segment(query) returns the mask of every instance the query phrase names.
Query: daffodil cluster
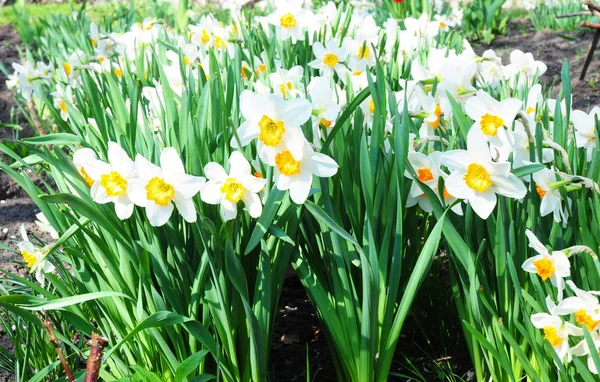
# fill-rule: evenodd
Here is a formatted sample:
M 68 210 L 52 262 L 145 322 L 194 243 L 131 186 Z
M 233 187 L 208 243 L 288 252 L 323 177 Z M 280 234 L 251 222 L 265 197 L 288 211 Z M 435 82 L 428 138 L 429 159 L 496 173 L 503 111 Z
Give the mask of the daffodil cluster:
M 536 313 L 531 316 L 531 322 L 537 328 L 543 330 L 544 337 L 555 350 L 561 362 L 566 363 L 570 362 L 574 356 L 579 357 L 586 357 L 589 370 L 594 374 L 599 374 L 591 354 L 600 352 L 600 302 L 598 298 L 600 292 L 582 290 L 570 279 L 571 273 L 571 267 L 569 257 L 578 254 L 596 257 L 595 253 L 589 248 L 582 246 L 575 246 L 561 250 L 549 251 L 529 229 L 526 233 L 529 241 L 529 245 L 537 254 L 524 262 L 522 266 L 523 270 L 538 275 L 542 282 L 549 281 L 557 290 L 557 302 L 553 301 L 552 296 L 547 296 L 545 301 L 547 312 Z M 594 344 L 592 348 L 584 337 L 584 329 L 590 332 Z M 572 296 L 563 298 L 566 287 L 572 292 Z M 580 340 L 572 340 L 578 336 Z

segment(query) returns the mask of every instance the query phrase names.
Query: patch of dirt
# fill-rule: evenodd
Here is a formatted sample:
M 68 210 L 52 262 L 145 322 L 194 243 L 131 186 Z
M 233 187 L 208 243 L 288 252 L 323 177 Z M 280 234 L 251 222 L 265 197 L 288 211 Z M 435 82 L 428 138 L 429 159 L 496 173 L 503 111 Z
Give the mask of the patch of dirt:
M 285 279 L 279 305 L 280 307 L 275 319 L 272 338 L 269 373 L 270 381 L 307 381 L 306 373 L 307 351 L 309 360 L 310 374 L 310 380 L 323 381 L 333 381 L 337 380 L 332 358 L 327 345 L 326 338 L 312 303 L 308 298 L 300 281 L 290 268 Z
M 33 222 L 35 218 L 35 214 L 39 211 L 35 205 L 8 175 L 0 170 L 0 242 L 16 249 L 16 243 L 20 240 L 19 226 L 24 223 L 29 233 L 33 230 L 37 233 L 39 231 Z M 12 70 L 12 62 L 19 61 L 18 46 L 20 42 L 17 32 L 8 25 L 0 25 L 0 61 L 8 71 Z M 6 88 L 6 77 L 0 69 L 0 123 L 12 123 L 12 110 L 16 105 L 11 91 Z M 23 260 L 13 252 L 0 249 L 0 269 L 23 275 L 27 273 L 26 269 L 15 262 Z M 4 332 L 0 331 L 0 345 L 12 353 L 13 347 L 11 340 Z M 10 140 L 14 138 L 14 130 L 0 127 L 0 141 Z M 5 370 L 0 370 L 0 381 L 14 381 L 14 377 Z M 23 129 L 24 136 L 33 134 L 31 129 Z M 0 161 L 5 159 L 0 156 Z
M 473 45 L 474 50 L 479 54 L 488 49 L 494 49 L 497 55 L 502 58 L 502 64 L 507 65 L 510 61 L 510 52 L 518 48 L 525 53 L 531 52 L 536 60 L 544 62 L 548 68 L 547 72 L 540 78 L 540 82 L 548 88 L 556 81 L 551 93 L 554 98 L 561 88 L 561 71 L 564 59 L 568 59 L 571 75 L 571 80 L 573 99 L 573 108 L 588 111 L 594 106 L 600 104 L 600 49 L 596 50 L 586 74 L 584 80 L 578 80 L 595 32 L 588 28 L 582 28 L 573 32 L 559 32 L 548 30 L 537 32 L 528 19 L 523 19 L 509 22 L 506 34 L 498 37 L 489 45 Z

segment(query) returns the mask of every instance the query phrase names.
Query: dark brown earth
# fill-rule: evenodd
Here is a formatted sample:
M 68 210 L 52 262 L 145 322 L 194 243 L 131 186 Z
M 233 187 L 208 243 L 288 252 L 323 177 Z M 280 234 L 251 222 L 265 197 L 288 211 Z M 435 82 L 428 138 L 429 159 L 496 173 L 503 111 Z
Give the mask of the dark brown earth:
M 584 80 L 580 82 L 579 77 L 594 34 L 592 30 L 584 28 L 574 32 L 557 32 L 550 30 L 537 32 L 529 20 L 517 20 L 509 23 L 506 34 L 495 39 L 490 46 L 484 45 L 474 45 L 475 51 L 480 54 L 487 49 L 494 49 L 497 55 L 502 58 L 502 62 L 505 66 L 510 63 L 510 52 L 516 49 L 532 53 L 535 59 L 544 62 L 548 67 L 547 71 L 540 79 L 543 85 L 550 87 L 555 79 L 556 83 L 552 90 L 552 97 L 556 96 L 561 87 L 561 71 L 564 59 L 568 59 L 571 75 L 571 83 L 573 90 L 573 108 L 587 111 L 596 105 L 600 105 L 600 49 L 596 50 Z
M 0 171 L 0 241 L 14 248 L 14 241 L 20 237 L 19 227 L 22 222 L 31 228 L 35 219 L 35 206 L 8 176 Z M 8 26 L 0 26 L 0 60 L 4 66 L 10 68 L 10 64 L 19 58 L 16 47 L 20 40 L 17 32 Z M 11 110 L 15 104 L 12 94 L 6 87 L 5 83 L 6 79 L 4 73 L 0 70 L 0 123 L 11 123 Z M 12 262 L 19 258 L 13 253 L 0 249 L 0 268 L 11 272 L 24 273 L 24 268 Z M 3 332 L 4 327 L 0 326 L 0 346 L 12 351 L 12 343 Z M 13 130 L 0 127 L 0 141 L 13 138 Z M 14 380 L 11 374 L 0 369 L 0 381 L 10 381 Z

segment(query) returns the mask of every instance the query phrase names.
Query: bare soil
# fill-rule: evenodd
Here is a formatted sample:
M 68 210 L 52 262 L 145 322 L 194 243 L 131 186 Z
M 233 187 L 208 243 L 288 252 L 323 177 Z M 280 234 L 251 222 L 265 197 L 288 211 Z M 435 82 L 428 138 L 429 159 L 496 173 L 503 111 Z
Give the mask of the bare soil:
M 573 99 L 573 108 L 588 112 L 592 107 L 600 104 L 600 47 L 596 51 L 584 79 L 580 82 L 579 77 L 595 31 L 585 28 L 572 32 L 559 32 L 548 30 L 537 32 L 528 19 L 523 19 L 509 22 L 506 34 L 498 37 L 489 45 L 474 45 L 475 51 L 480 54 L 487 49 L 494 49 L 504 65 L 510 62 L 510 54 L 513 50 L 518 49 L 524 52 L 531 52 L 536 60 L 544 62 L 548 68 L 547 72 L 540 78 L 541 83 L 551 90 L 551 96 L 556 96 L 562 87 L 561 82 L 561 72 L 563 61 L 567 58 L 570 68 Z

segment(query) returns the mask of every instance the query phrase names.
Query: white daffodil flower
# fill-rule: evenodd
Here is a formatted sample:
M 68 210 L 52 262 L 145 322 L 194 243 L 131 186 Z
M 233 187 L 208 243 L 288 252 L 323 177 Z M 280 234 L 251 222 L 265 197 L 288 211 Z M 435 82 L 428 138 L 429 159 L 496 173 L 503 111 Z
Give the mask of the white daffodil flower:
M 559 290 L 559 300 L 562 300 L 562 292 L 564 289 L 564 278 L 570 276 L 570 263 L 565 253 L 561 251 L 553 251 L 551 254 L 547 249 L 530 230 L 526 230 L 526 235 L 529 241 L 529 247 L 534 249 L 539 254 L 526 260 L 522 265 L 523 270 L 530 273 L 536 273 L 544 281 L 550 279 L 551 283 Z
M 136 176 L 135 165 L 124 150 L 116 142 L 109 142 L 107 155 L 109 163 L 99 160 L 92 160 L 84 165 L 85 171 L 94 182 L 91 187 L 90 193 L 93 199 L 96 203 L 103 204 L 111 202 L 115 203 L 115 211 L 117 216 L 122 220 L 129 218 L 133 212 L 134 206 L 128 195 L 128 188 L 130 183 Z
M 90 178 L 90 177 L 85 169 L 85 165 L 89 163 L 98 159 L 96 153 L 92 150 L 88 148 L 83 148 L 76 151 L 73 156 L 73 163 L 74 165 L 89 187 L 93 186 L 94 180 Z
M 57 231 L 52 227 L 45 215 L 41 212 L 37 214 L 36 215 L 36 219 L 35 224 L 43 231 L 49 234 L 55 240 L 59 239 L 59 235 Z
M 345 65 L 341 64 L 346 60 L 348 54 L 344 48 L 339 46 L 338 42 L 334 39 L 327 41 L 325 46 L 319 42 L 315 42 L 313 45 L 313 52 L 316 58 L 308 64 L 310 66 L 319 70 L 321 75 L 330 78 L 336 73 L 342 81 L 345 81 L 348 70 Z
M 434 37 L 438 35 L 440 26 L 438 22 L 430 22 L 428 18 L 429 17 L 427 13 L 422 13 L 420 17 L 416 19 L 412 17 L 408 17 L 404 19 L 405 29 L 416 37 L 420 39 L 426 40 Z
M 596 331 L 590 332 L 593 342 L 594 346 L 593 350 L 589 347 L 586 339 L 581 340 L 581 341 L 570 349 L 570 354 L 574 356 L 587 356 L 587 365 L 590 372 L 597 375 L 598 374 L 598 370 L 592 356 L 592 352 L 598 352 L 600 347 L 600 334 Z
M 427 94 L 417 87 L 418 91 L 415 92 L 420 100 L 420 112 L 417 114 L 424 120 L 419 130 L 419 136 L 422 138 L 426 138 L 431 136 L 435 136 L 435 132 L 438 128 L 440 124 L 442 113 L 441 105 L 431 94 Z M 399 112 L 401 107 L 403 108 L 403 103 L 399 105 Z
M 27 233 L 23 224 L 20 226 L 20 232 L 23 240 L 18 245 L 19 250 L 28 267 L 29 267 L 31 272 L 34 273 L 37 281 L 43 283 L 45 273 L 50 273 L 54 272 L 55 268 L 49 261 L 45 259 L 48 249 L 47 247 L 39 248 L 34 245 L 29 239 Z
M 598 150 L 595 126 L 595 120 L 597 117 L 600 121 L 600 107 L 596 106 L 587 115 L 584 111 L 576 110 L 571 113 L 571 119 L 575 128 L 575 143 L 578 148 L 584 148 L 586 151 L 586 158 L 589 163 L 592 160 L 593 152 Z
M 244 202 L 246 209 L 251 217 L 258 218 L 262 212 L 262 204 L 258 193 L 263 189 L 266 184 L 266 180 L 253 175 L 250 163 L 246 160 L 241 152 L 235 151 L 230 155 L 229 162 L 229 174 L 227 174 L 222 166 L 215 162 L 208 163 L 204 168 L 204 172 L 208 180 L 200 192 L 202 201 L 209 204 L 220 204 L 220 213 L 224 222 L 233 219 L 237 216 L 237 204 L 240 200 Z
M 370 42 L 365 40 L 357 40 L 349 38 L 345 38 L 342 45 L 345 51 L 349 53 L 350 57 L 348 63 L 349 67 L 351 67 L 353 71 L 364 71 L 374 66 L 376 62 L 375 53 L 373 50 Z
M 496 205 L 497 200 L 496 193 L 510 198 L 521 199 L 526 195 L 527 190 L 522 181 L 510 172 L 510 162 L 492 162 L 490 153 L 487 143 L 481 134 L 469 134 L 467 136 L 467 150 L 454 150 L 444 153 L 440 161 L 452 171 L 446 182 L 446 186 L 449 193 L 458 198 L 467 200 L 477 215 L 486 220 Z
M 313 139 L 315 144 L 318 144 L 323 137 L 319 126 L 322 126 L 328 129 L 331 128 L 339 114 L 341 109 L 337 102 L 334 91 L 331 87 L 331 80 L 325 77 L 313 77 L 307 88 L 312 104 L 312 112 L 311 116 L 313 131 Z
M 61 119 L 66 122 L 68 118 L 67 102 L 74 105 L 74 99 L 71 86 L 67 85 L 64 89 L 63 87 L 59 82 L 56 87 L 57 92 L 53 93 L 52 92 L 53 98 L 54 107 L 60 110 Z
M 489 85 L 494 88 L 498 86 L 498 85 L 504 77 L 503 67 L 501 63 L 501 58 L 497 56 L 493 50 L 486 50 L 482 55 L 482 56 L 478 63 L 478 73 L 484 83 Z
M 558 189 L 553 189 L 552 184 L 557 182 L 556 173 L 550 169 L 543 169 L 533 174 L 532 177 L 535 183 L 536 191 L 541 199 L 540 210 L 541 216 L 546 216 L 552 213 L 553 217 L 556 222 L 566 221 L 567 219 L 566 213 L 562 210 L 561 202 L 562 198 Z
M 510 64 L 504 67 L 506 78 L 510 79 L 510 84 L 515 88 L 522 85 L 531 86 L 534 78 L 536 75 L 541 76 L 546 72 L 547 67 L 542 61 L 536 61 L 531 53 L 525 53 L 520 50 L 513 50 L 510 55 Z
M 574 293 L 575 292 L 576 296 L 566 298 L 560 302 L 557 308 L 558 314 L 563 315 L 567 315 L 574 314 L 576 321 L 579 325 L 584 326 L 590 331 L 597 329 L 600 322 L 600 304 L 597 297 L 590 292 L 579 289 L 571 280 L 567 280 L 566 283 Z
M 544 331 L 544 337 L 552 346 L 561 360 L 563 361 L 570 356 L 569 351 L 569 345 L 568 336 L 579 336 L 583 335 L 583 330 L 568 322 L 563 321 L 559 316 L 558 310 L 556 305 L 549 296 L 546 299 L 546 303 L 549 313 L 538 313 L 534 314 L 530 317 L 533 326 Z
M 438 195 L 439 179 L 441 176 L 444 180 L 449 176 L 440 169 L 441 152 L 433 152 L 428 156 L 422 153 L 413 151 L 408 153 L 408 160 L 416 173 L 419 180 L 430 188 Z M 429 199 L 423 192 L 417 183 L 413 182 L 408 195 L 406 207 L 411 207 L 417 204 L 426 212 L 430 213 L 434 210 Z M 443 192 L 444 201 L 446 205 L 452 204 L 457 199 L 449 194 L 445 186 Z M 460 203 L 452 207 L 452 211 L 459 215 L 462 215 L 462 209 Z M 407 178 L 413 179 L 412 175 L 406 169 L 404 175 Z
M 302 0 L 290 0 L 288 1 L 281 1 L 277 2 L 277 7 L 275 12 L 267 17 L 268 21 L 276 27 L 276 33 L 278 38 L 284 41 L 291 38 L 293 43 L 297 40 L 302 41 L 304 40 L 304 32 L 310 21 L 312 13 L 302 7 Z
M 476 131 L 482 134 L 488 142 L 494 145 L 494 147 L 502 151 L 511 151 L 512 147 L 510 133 L 507 129 L 511 127 L 516 116 L 522 106 L 522 101 L 515 98 L 510 98 L 500 101 L 495 100 L 483 90 L 479 90 L 474 97 L 469 98 L 465 104 L 465 111 L 470 118 L 475 121 L 469 132 Z
M 271 166 L 275 165 L 275 156 L 284 149 L 292 152 L 295 158 L 302 159 L 303 148 L 301 144 L 304 136 L 300 126 L 309 120 L 312 111 L 312 107 L 309 101 L 303 98 L 285 100 L 281 97 L 273 94 L 266 96 L 257 95 L 247 90 L 241 94 L 240 103 L 240 109 L 246 121 L 238 128 L 237 133 L 242 147 L 246 146 L 254 139 L 258 137 L 257 148 L 259 156 L 263 162 Z M 232 137 L 231 146 L 237 148 L 238 144 L 236 137 Z
M 174 209 L 173 203 L 181 215 L 187 222 L 194 223 L 197 218 L 195 206 L 192 198 L 198 193 L 205 183 L 205 178 L 186 174 L 182 161 L 174 148 L 169 147 L 162 150 L 160 158 L 160 167 L 153 164 L 138 154 L 135 161 L 135 167 L 139 178 L 131 180 L 128 190 L 130 199 L 137 205 L 146 209 L 147 216 L 152 226 L 161 226 L 167 223 Z
M 303 204 L 310 192 L 313 175 L 319 177 L 331 177 L 337 172 L 338 166 L 334 160 L 326 155 L 314 151 L 308 141 L 303 138 L 303 144 L 297 143 L 302 146 L 303 152 L 300 159 L 296 158 L 290 150 L 284 150 L 278 153 L 275 158 L 275 173 L 274 178 L 277 188 L 282 191 L 289 190 L 291 199 L 297 204 Z
M 515 121 L 515 126 L 511 138 L 512 151 L 503 152 L 501 156 L 506 160 L 511 152 L 513 155 L 513 167 L 518 168 L 531 163 L 531 158 L 529 137 L 523 124 L 519 121 Z M 550 148 L 542 148 L 542 163 L 551 163 L 554 159 L 554 150 Z M 535 141 L 535 135 L 536 133 L 535 129 L 530 129 L 530 132 Z M 523 178 L 528 182 L 530 177 L 527 176 Z M 529 126 L 535 126 L 535 122 L 531 123 Z
M 304 71 L 301 66 L 294 66 L 289 70 L 279 69 L 274 73 L 269 74 L 269 79 L 275 94 L 281 95 L 285 99 L 298 97 L 303 95 L 302 84 L 302 79 Z

